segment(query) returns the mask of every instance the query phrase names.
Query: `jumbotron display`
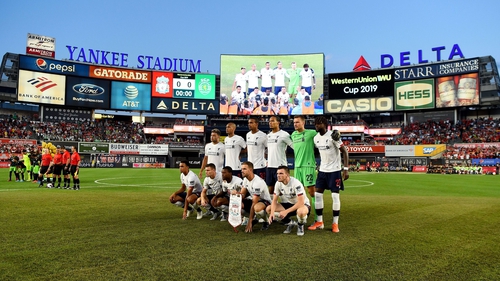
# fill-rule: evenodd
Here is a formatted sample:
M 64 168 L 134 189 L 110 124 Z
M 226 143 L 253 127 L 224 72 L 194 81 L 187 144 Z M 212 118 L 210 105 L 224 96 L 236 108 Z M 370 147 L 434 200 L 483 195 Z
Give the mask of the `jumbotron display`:
M 282 55 L 221 55 L 220 88 L 220 114 L 243 115 L 306 115 L 323 114 L 323 88 L 324 66 L 324 53 L 314 54 Z

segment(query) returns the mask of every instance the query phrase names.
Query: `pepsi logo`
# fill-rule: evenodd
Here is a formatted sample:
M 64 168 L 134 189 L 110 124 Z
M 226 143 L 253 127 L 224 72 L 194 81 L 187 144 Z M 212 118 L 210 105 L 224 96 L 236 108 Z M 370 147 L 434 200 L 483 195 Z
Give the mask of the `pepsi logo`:
M 46 61 L 43 59 L 39 58 L 37 59 L 36 60 L 36 65 L 39 69 L 44 70 L 46 70 L 48 65 Z

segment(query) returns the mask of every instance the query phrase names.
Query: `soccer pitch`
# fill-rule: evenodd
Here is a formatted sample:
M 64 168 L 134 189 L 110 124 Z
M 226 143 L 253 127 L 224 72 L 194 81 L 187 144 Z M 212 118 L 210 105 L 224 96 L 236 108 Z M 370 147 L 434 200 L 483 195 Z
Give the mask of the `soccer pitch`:
M 0 280 L 355 280 L 497 280 L 500 276 L 500 185 L 498 176 L 464 175 L 443 175 L 408 173 L 352 173 L 341 196 L 340 233 L 331 233 L 332 207 L 330 192 L 325 192 L 325 230 L 307 231 L 303 237 L 298 237 L 294 231 L 290 234 L 282 234 L 285 227 L 277 223 L 271 225 L 268 231 L 260 231 L 260 224 L 256 225 L 253 233 L 234 232 L 228 223 L 192 217 L 182 221 L 182 210 L 170 204 L 168 198 L 180 185 L 178 169 L 81 169 L 81 191 L 39 188 L 34 183 L 0 182 Z

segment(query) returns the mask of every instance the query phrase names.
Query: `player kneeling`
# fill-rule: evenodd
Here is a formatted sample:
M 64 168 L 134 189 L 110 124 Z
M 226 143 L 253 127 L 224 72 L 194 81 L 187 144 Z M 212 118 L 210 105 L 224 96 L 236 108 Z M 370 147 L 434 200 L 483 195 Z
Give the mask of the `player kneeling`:
M 291 176 L 287 166 L 280 166 L 277 170 L 277 181 L 275 185 L 273 201 L 270 206 L 268 206 L 266 210 L 269 216 L 269 223 L 272 223 L 275 217 L 280 218 L 282 222 L 288 226 L 283 233 L 287 234 L 291 232 L 296 224 L 296 223 L 289 218 L 296 215 L 298 224 L 297 235 L 302 237 L 304 234 L 304 226 L 307 222 L 307 218 L 310 211 L 310 203 L 308 198 L 304 192 L 304 187 L 300 181 Z M 280 197 L 281 203 L 277 202 Z

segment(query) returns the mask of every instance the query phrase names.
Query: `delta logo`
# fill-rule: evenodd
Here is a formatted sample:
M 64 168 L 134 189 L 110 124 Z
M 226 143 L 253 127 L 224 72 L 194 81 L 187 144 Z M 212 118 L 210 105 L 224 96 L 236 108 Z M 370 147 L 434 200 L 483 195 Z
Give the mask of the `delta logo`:
M 371 66 L 368 63 L 363 56 L 360 56 L 359 60 L 358 61 L 355 65 L 353 69 L 354 72 L 364 71 L 371 70 Z
M 430 154 L 437 149 L 435 148 L 437 147 L 424 147 L 423 150 L 423 154 Z
M 28 80 L 27 82 L 36 87 L 41 92 L 43 92 L 56 86 L 58 85 L 46 77 L 38 77 Z
M 37 67 L 41 70 L 46 70 L 48 66 L 47 62 L 43 59 L 39 58 L 35 60 L 35 63 Z

